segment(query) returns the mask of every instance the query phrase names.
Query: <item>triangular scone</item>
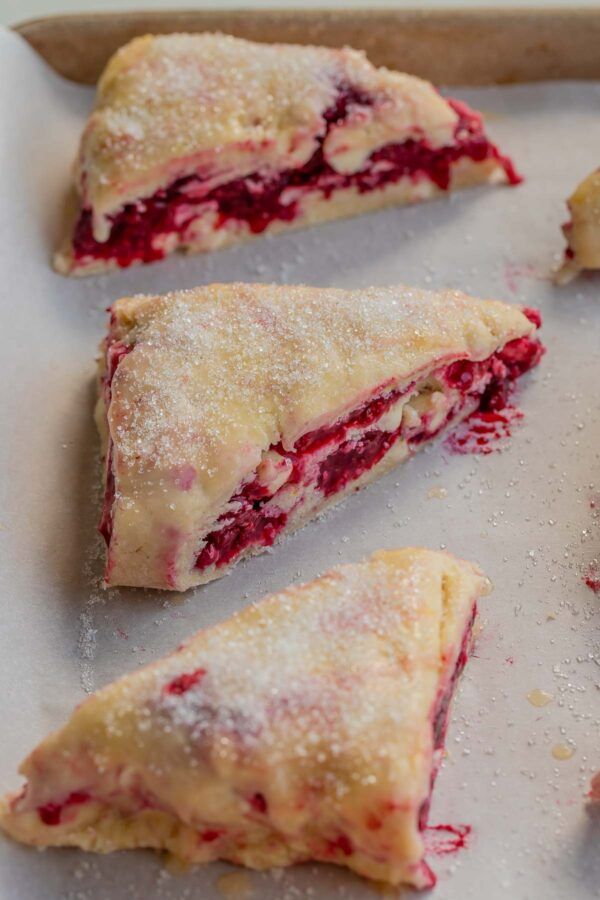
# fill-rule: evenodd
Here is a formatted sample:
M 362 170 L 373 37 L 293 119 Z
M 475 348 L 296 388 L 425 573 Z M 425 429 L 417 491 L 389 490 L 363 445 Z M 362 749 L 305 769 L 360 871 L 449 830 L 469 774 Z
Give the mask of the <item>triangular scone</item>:
M 597 169 L 581 182 L 567 202 L 571 219 L 562 227 L 567 243 L 564 264 L 556 276 L 557 283 L 564 284 L 570 281 L 585 269 L 600 269 L 600 169 Z
M 108 544 L 106 583 L 183 590 L 220 576 L 238 559 L 260 551 L 331 504 L 395 466 L 450 424 L 455 424 L 477 409 L 500 409 L 512 381 L 538 362 L 542 351 L 536 335 L 537 314 L 498 302 L 477 300 L 456 292 L 431 293 L 400 287 L 348 291 L 307 287 L 226 284 L 155 297 L 139 296 L 120 300 L 112 307 L 110 328 L 101 363 L 98 421 L 106 441 L 106 488 L 101 530 Z
M 429 83 L 415 77 L 373 67 L 362 53 L 349 49 L 255 43 L 220 34 L 177 34 L 136 38 L 113 55 L 100 79 L 95 107 L 83 134 L 74 174 L 81 211 L 66 247 L 57 255 L 55 266 L 62 273 L 83 274 L 160 259 L 177 249 L 195 252 L 215 249 L 261 233 L 286 230 L 391 205 L 420 201 L 457 187 L 485 182 L 520 181 L 511 164 L 486 137 L 480 116 L 458 101 L 446 100 Z
M 468 654 L 477 598 L 487 592 L 487 581 L 477 568 L 445 553 L 412 548 L 377 552 L 364 563 L 339 567 L 313 582 L 276 593 L 215 627 L 199 632 L 170 657 L 127 676 L 95 694 L 78 707 L 67 724 L 40 744 L 20 768 L 28 784 L 4 803 L 0 824 L 13 838 L 39 847 L 71 845 L 100 852 L 137 847 L 163 848 L 188 863 L 225 859 L 258 869 L 310 860 L 333 861 L 374 879 L 423 887 L 436 881 L 423 858 L 430 795 L 442 752 L 451 696 Z

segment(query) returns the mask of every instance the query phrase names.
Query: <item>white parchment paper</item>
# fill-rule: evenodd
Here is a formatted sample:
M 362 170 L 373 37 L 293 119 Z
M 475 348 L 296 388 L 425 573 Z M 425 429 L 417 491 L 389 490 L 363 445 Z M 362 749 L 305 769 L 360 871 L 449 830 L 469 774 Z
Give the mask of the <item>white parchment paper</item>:
M 600 529 L 590 502 L 600 498 L 600 277 L 584 277 L 568 288 L 554 289 L 548 277 L 562 250 L 563 201 L 580 178 L 600 162 L 600 85 L 571 83 L 453 91 L 487 113 L 489 130 L 527 177 L 522 187 L 482 189 L 419 207 L 396 209 L 202 257 L 181 259 L 98 278 L 71 281 L 51 272 L 48 259 L 60 235 L 62 202 L 80 130 L 92 100 L 92 91 L 58 80 L 18 37 L 0 31 L 0 428 L 1 617 L 0 652 L 0 790 L 18 786 L 17 763 L 48 731 L 58 726 L 88 691 L 174 648 L 184 637 L 270 591 L 312 577 L 336 563 L 355 560 L 377 548 L 408 544 L 443 546 L 484 566 L 496 590 L 482 605 L 483 632 L 456 699 L 448 741 L 449 754 L 438 781 L 430 822 L 467 823 L 474 829 L 469 848 L 454 856 L 429 858 L 440 877 L 436 898 L 578 900 L 600 895 L 600 819 L 586 812 L 584 797 L 592 771 L 600 767 L 600 599 L 582 581 L 590 560 L 600 552 Z M 525 418 L 506 451 L 483 457 L 452 455 L 438 444 L 271 552 L 237 567 L 229 577 L 182 597 L 130 590 L 103 592 L 97 588 L 97 444 L 91 417 L 94 356 L 105 326 L 105 307 L 118 296 L 235 279 L 358 287 L 399 281 L 433 287 L 452 286 L 541 308 L 548 355 L 519 392 Z M 217 880 L 233 868 L 217 864 L 177 876 L 164 870 L 158 857 L 146 851 L 99 857 L 66 850 L 38 853 L 0 838 L 0 897 L 4 900 L 180 900 L 251 891 L 255 898 L 369 898 L 377 895 L 365 882 L 330 866 L 303 866 L 278 875 L 251 873 L 237 889 Z M 536 687 L 553 694 L 550 705 L 536 709 L 525 696 Z M 556 761 L 551 748 L 567 742 L 576 748 L 570 760 Z

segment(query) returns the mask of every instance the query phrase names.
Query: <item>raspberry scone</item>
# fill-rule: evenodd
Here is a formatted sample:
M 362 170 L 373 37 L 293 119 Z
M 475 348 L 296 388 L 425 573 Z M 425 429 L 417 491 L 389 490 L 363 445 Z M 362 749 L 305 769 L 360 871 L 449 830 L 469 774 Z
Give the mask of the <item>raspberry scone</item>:
M 584 269 L 600 269 L 600 168 L 581 182 L 567 202 L 571 219 L 562 227 L 567 243 L 564 264 L 555 278 L 559 284 L 568 283 Z
M 478 568 L 440 552 L 411 548 L 378 552 L 362 563 L 339 567 L 311 583 L 289 588 L 249 607 L 222 624 L 196 634 L 174 654 L 99 691 L 76 709 L 68 723 L 41 743 L 20 768 L 28 783 L 3 803 L 0 824 L 13 838 L 38 847 L 69 845 L 100 852 L 139 847 L 163 849 L 191 864 L 222 859 L 260 869 L 310 860 L 333 862 L 380 881 L 430 887 L 436 879 L 423 858 L 431 790 L 442 755 L 451 697 L 468 655 L 477 599 L 489 589 Z
M 537 313 L 495 301 L 477 300 L 455 291 L 433 293 L 401 287 L 346 290 L 252 284 L 217 284 L 165 295 L 127 297 L 114 303 L 100 364 L 97 418 L 105 446 L 106 476 L 101 529 L 109 549 L 105 577 L 108 584 L 183 590 L 219 577 L 236 561 L 270 546 L 282 534 L 294 530 L 328 506 L 397 465 L 448 426 L 459 422 L 477 409 L 501 409 L 512 382 L 539 361 L 543 350 L 536 336 Z
M 96 105 L 83 134 L 74 174 L 81 209 L 70 240 L 56 258 L 56 268 L 63 273 L 84 274 L 158 260 L 177 249 L 195 252 L 215 249 L 267 231 L 279 231 L 384 207 L 426 199 L 454 188 L 485 182 L 520 181 L 509 159 L 501 155 L 484 133 L 481 117 L 459 101 L 445 100 L 430 84 L 415 77 L 373 67 L 361 52 L 308 46 L 258 44 L 219 34 L 175 34 L 137 38 L 119 50 L 108 64 L 99 82 Z

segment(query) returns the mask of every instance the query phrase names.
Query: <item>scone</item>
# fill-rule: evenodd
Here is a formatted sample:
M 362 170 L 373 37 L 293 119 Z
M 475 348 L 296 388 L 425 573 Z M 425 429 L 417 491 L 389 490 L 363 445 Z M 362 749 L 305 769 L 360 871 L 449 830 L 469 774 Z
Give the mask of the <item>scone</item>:
M 581 182 L 568 200 L 570 219 L 562 228 L 567 242 L 564 262 L 556 277 L 558 284 L 568 283 L 583 270 L 600 269 L 600 169 L 597 169 Z
M 173 655 L 126 676 L 91 696 L 76 709 L 67 724 L 43 741 L 20 768 L 27 785 L 1 805 L 0 826 L 15 839 L 37 847 L 74 846 L 98 852 L 141 847 L 167 851 L 188 864 L 221 859 L 260 869 L 313 860 L 332 862 L 379 881 L 429 887 L 436 879 L 424 860 L 424 838 L 432 788 L 442 755 L 450 700 L 470 648 L 470 636 L 478 597 L 487 591 L 487 582 L 477 568 L 444 553 L 421 549 L 381 550 L 363 563 L 339 567 L 311 583 L 290 588 L 248 607 L 224 623 L 196 634 Z
M 404 287 L 346 290 L 252 284 L 219 284 L 161 296 L 139 296 L 118 300 L 112 308 L 109 332 L 102 349 L 97 416 L 103 439 L 106 466 L 104 508 L 101 527 L 108 548 L 106 583 L 182 591 L 220 576 L 237 560 L 259 551 L 404 460 L 445 429 L 476 411 L 501 409 L 512 382 L 537 363 L 543 351 L 536 335 L 538 313 L 495 301 L 474 299 L 458 292 L 429 293 Z
M 384 207 L 426 199 L 454 188 L 485 182 L 520 181 L 510 161 L 486 138 L 480 116 L 458 101 L 446 100 L 428 83 L 412 76 L 373 67 L 362 53 L 348 49 L 254 43 L 219 34 L 176 34 L 136 38 L 112 57 L 99 81 L 96 104 L 83 133 L 74 173 L 80 211 L 71 235 L 56 258 L 56 269 L 67 274 L 84 274 L 158 260 L 178 249 L 193 252 L 215 249 L 266 232 L 281 231 Z

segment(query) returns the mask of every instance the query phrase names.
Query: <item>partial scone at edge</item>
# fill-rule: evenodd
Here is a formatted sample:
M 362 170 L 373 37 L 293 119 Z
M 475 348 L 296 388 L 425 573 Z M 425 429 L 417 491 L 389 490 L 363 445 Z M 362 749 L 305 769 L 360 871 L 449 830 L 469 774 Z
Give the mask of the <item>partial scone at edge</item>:
M 221 576 L 234 561 L 269 546 L 332 503 L 396 465 L 444 429 L 479 409 L 499 409 L 515 379 L 538 362 L 543 350 L 535 335 L 538 315 L 495 301 L 480 301 L 456 292 L 430 293 L 403 287 L 348 291 L 297 286 L 220 284 L 158 297 L 125 298 L 114 305 L 101 365 L 98 419 L 105 439 L 106 485 L 102 531 L 108 544 L 107 583 L 183 590 Z
M 478 568 L 440 552 L 411 548 L 377 552 L 363 563 L 338 567 L 310 584 L 291 587 L 194 636 L 173 655 L 126 676 L 91 696 L 77 708 L 66 725 L 43 741 L 20 768 L 28 784 L 1 805 L 0 826 L 15 839 L 36 846 L 75 846 L 98 852 L 153 846 L 191 863 L 223 859 L 260 869 L 310 860 L 334 862 L 372 879 L 430 887 L 436 880 L 423 858 L 430 794 L 443 751 L 450 699 L 468 654 L 477 599 L 490 588 Z
M 571 219 L 562 227 L 567 243 L 564 262 L 556 277 L 557 284 L 567 284 L 583 270 L 600 269 L 600 169 L 597 169 L 581 182 L 567 202 Z
M 158 260 L 178 249 L 194 253 L 223 247 L 266 232 L 278 232 L 397 204 L 418 202 L 452 189 L 481 183 L 520 180 L 510 161 L 487 139 L 480 116 L 461 102 L 443 98 L 431 84 L 415 77 L 371 66 L 364 54 L 350 49 L 255 43 L 217 34 L 174 34 L 136 38 L 112 56 L 99 82 L 96 104 L 83 133 L 75 169 L 75 185 L 80 197 L 80 211 L 68 241 L 55 258 L 55 268 L 65 274 L 86 274 Z

